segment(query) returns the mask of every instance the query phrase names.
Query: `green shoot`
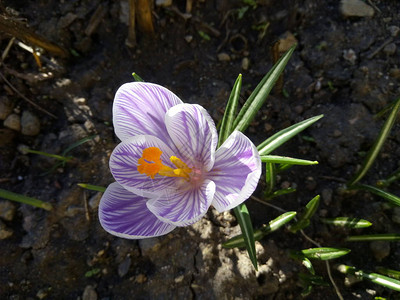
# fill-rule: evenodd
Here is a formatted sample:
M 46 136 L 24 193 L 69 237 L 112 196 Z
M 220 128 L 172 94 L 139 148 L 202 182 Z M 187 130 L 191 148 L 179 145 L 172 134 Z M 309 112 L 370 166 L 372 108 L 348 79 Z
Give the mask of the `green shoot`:
M 53 208 L 51 204 L 40 200 L 15 193 L 2 189 L 0 189 L 0 198 L 2 198 L 22 203 L 44 209 L 50 212 Z

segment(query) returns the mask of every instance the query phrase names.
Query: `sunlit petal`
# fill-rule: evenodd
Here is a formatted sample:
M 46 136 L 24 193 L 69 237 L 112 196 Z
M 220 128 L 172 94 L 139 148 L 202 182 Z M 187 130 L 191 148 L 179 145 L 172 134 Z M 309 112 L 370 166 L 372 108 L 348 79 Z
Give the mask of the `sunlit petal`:
M 169 134 L 185 162 L 193 166 L 201 163 L 205 170 L 209 171 L 212 167 L 214 163 L 214 156 L 218 138 L 214 122 L 205 109 L 198 105 L 186 104 L 180 104 L 172 108 L 167 112 L 165 120 L 166 126 Z
M 99 219 L 102 226 L 107 232 L 117 236 L 130 239 L 145 238 L 153 237 L 167 234 L 175 228 L 175 226 L 163 222 L 156 218 L 146 207 L 147 198 L 136 195 L 128 191 L 117 183 L 112 183 L 107 189 L 100 202 L 99 211 Z
M 261 174 L 261 161 L 257 150 L 253 143 L 241 132 L 235 131 L 230 136 L 216 152 L 214 168 L 207 178 L 215 182 L 217 188 L 212 205 L 220 212 L 228 210 L 237 206 L 250 197 L 256 188 Z
M 119 144 L 112 153 L 110 159 L 110 169 L 116 181 L 126 189 L 141 196 L 150 197 L 162 193 L 167 189 L 172 187 L 177 178 L 168 177 L 157 175 L 152 179 L 144 174 L 139 173 L 137 169 L 138 161 L 141 158 L 144 148 L 155 147 L 159 148 L 162 152 L 161 158 L 164 164 L 173 167 L 173 166 L 168 158 L 174 154 L 172 150 L 162 141 L 154 136 L 142 135 L 130 138 Z
M 176 226 L 186 226 L 194 223 L 204 216 L 211 204 L 215 191 L 215 183 L 209 180 L 205 180 L 201 186 L 195 189 L 187 190 L 176 190 L 175 192 L 165 193 L 156 199 L 152 199 L 147 202 L 147 206 L 151 212 L 157 216 L 161 220 Z
M 113 123 L 115 128 L 115 132 L 119 139 L 123 141 L 133 136 L 140 135 L 153 135 L 158 137 L 165 142 L 169 142 L 169 138 L 166 129 L 164 120 L 166 112 L 172 107 L 183 102 L 173 93 L 164 87 L 155 84 L 138 82 L 133 82 L 122 85 L 116 93 L 113 106 Z

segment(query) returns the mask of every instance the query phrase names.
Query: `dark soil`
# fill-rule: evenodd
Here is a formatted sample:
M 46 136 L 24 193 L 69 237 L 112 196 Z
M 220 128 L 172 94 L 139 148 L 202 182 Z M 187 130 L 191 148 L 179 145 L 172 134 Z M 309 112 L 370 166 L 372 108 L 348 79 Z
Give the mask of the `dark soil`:
M 224 249 L 221 244 L 241 231 L 231 213 L 218 214 L 211 209 L 205 218 L 192 226 L 178 229 L 163 237 L 140 241 L 119 239 L 106 233 L 98 223 L 97 206 L 102 193 L 82 189 L 76 184 L 83 182 L 106 187 L 113 179 L 108 168 L 108 157 L 118 141 L 113 132 L 111 110 L 114 93 L 120 85 L 131 80 L 134 71 L 147 81 L 166 86 L 186 102 L 200 104 L 208 110 L 216 122 L 220 121 L 231 89 L 239 73 L 243 74 L 243 102 L 276 61 L 276 56 L 295 40 L 298 44 L 283 77 L 247 132 L 256 145 L 280 130 L 312 116 L 324 114 L 324 118 L 273 153 L 319 161 L 319 166 L 295 167 L 280 175 L 277 187 L 296 187 L 297 192 L 269 201 L 284 210 L 301 212 L 310 199 L 319 194 L 323 197 L 321 204 L 306 233 L 323 246 L 350 248 L 352 253 L 331 262 L 333 278 L 345 299 L 372 299 L 376 296 L 396 299 L 395 292 L 370 282 L 345 283 L 345 276 L 334 269 L 340 262 L 373 273 L 377 266 L 400 270 L 400 248 L 398 243 L 343 242 L 349 234 L 399 233 L 400 209 L 394 208 L 382 199 L 365 192 L 343 193 L 343 184 L 353 176 L 377 136 L 385 118 L 374 117 L 400 95 L 400 1 L 368 1 L 374 16 L 345 16 L 338 1 L 293 1 L 259 0 L 253 7 L 240 0 L 194 1 L 190 17 L 185 20 L 185 1 L 173 1 L 173 7 L 154 7 L 155 37 L 137 31 L 137 44 L 135 48 L 126 47 L 128 1 L 54 1 L 50 0 L 26 1 L 3 1 L 3 12 L 25 23 L 39 35 L 66 49 L 71 56 L 65 59 L 44 51 L 40 71 L 33 55 L 14 43 L 1 67 L 1 99 L 18 118 L 29 112 L 40 120 L 40 133 L 27 135 L 23 128 L 14 130 L 0 122 L 0 188 L 50 202 L 55 208 L 50 212 L 31 206 L 0 200 L 0 299 L 299 299 L 302 291 L 299 274 L 308 272 L 301 264 L 289 258 L 289 251 L 315 247 L 301 235 L 282 229 L 257 243 L 259 271 L 255 273 L 245 251 Z M 400 167 L 400 127 L 398 121 L 377 160 L 362 182 L 373 185 L 378 180 L 386 177 Z M 320 217 L 363 217 L 374 224 L 371 228 L 360 230 L 341 230 L 321 224 Z M 48 172 L 57 161 L 40 155 L 23 153 L 20 146 L 59 155 L 72 144 L 91 135 L 97 136 L 72 150 L 73 161 Z M 280 215 L 279 211 L 250 199 L 246 202 L 256 228 Z M 338 299 L 323 263 L 315 262 L 316 272 L 330 285 L 314 287 L 309 299 Z M 100 22 L 91 33 L 87 30 L 93 16 L 101 5 Z M 3 52 L 11 36 L 1 32 L 0 43 Z M 387 190 L 400 196 L 400 185 L 394 182 Z M 51 116 L 26 101 L 19 93 L 56 117 Z M 262 197 L 262 183 L 255 195 Z

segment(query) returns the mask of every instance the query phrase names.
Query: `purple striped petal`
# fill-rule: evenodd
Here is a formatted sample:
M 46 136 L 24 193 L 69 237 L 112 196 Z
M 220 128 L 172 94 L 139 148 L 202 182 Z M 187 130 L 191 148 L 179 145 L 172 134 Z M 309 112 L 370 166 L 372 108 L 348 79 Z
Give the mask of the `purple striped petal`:
M 215 182 L 217 189 L 212 204 L 219 213 L 235 207 L 249 198 L 256 188 L 261 174 L 261 161 L 257 150 L 253 143 L 241 132 L 234 131 L 216 152 L 215 159 L 215 163 L 212 171 L 208 174 L 207 178 Z
M 166 126 L 169 134 L 182 157 L 181 157 L 190 167 L 199 166 L 203 167 L 205 171 L 209 171 L 212 167 L 214 163 L 215 148 L 216 148 L 218 137 L 214 122 L 205 109 L 198 105 L 186 104 L 180 104 L 172 108 L 167 112 L 165 120 Z
M 158 219 L 167 223 L 177 226 L 186 226 L 195 223 L 204 216 L 211 204 L 215 191 L 215 183 L 209 180 L 205 180 L 200 187 L 192 189 L 180 189 L 172 193 L 164 194 L 156 199 L 152 199 L 147 202 L 147 206 L 152 213 L 157 216 Z
M 133 194 L 125 189 L 117 183 L 111 183 L 105 192 L 100 202 L 99 209 L 99 219 L 102 226 L 105 230 L 111 234 L 124 238 L 132 239 L 147 238 L 164 235 L 172 231 L 176 227 L 158 220 L 147 208 L 146 203 L 149 199 Z
M 116 93 L 113 106 L 113 123 L 115 128 L 115 132 L 119 139 L 123 141 L 133 136 L 140 135 L 150 135 L 157 136 L 165 142 L 169 144 L 169 139 L 164 121 L 165 113 L 172 107 L 183 102 L 173 93 L 164 87 L 151 83 L 134 82 L 128 83 L 121 86 Z
M 148 197 L 153 197 L 174 186 L 177 178 L 155 175 L 154 179 L 152 179 L 147 175 L 139 173 L 137 169 L 138 164 L 138 160 L 142 157 L 143 149 L 150 147 L 157 147 L 163 152 L 161 158 L 164 164 L 173 167 L 169 160 L 170 156 L 175 155 L 169 147 L 162 141 L 156 137 L 145 135 L 136 136 L 126 140 L 118 145 L 111 154 L 109 165 L 110 165 L 110 169 L 116 181 L 126 189 L 141 196 Z

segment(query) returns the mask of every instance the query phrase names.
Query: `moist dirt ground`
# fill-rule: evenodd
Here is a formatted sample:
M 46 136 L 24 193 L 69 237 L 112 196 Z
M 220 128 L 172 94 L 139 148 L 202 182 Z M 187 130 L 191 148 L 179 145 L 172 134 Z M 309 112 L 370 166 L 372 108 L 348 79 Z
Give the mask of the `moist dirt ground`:
M 279 175 L 276 189 L 294 187 L 296 192 L 270 200 L 279 210 L 251 199 L 246 202 L 256 228 L 282 214 L 281 210 L 302 212 L 310 199 L 321 194 L 321 205 L 304 233 L 323 246 L 352 249 L 349 254 L 330 262 L 332 277 L 344 299 L 399 299 L 395 292 L 370 282 L 347 278 L 335 269 L 338 264 L 350 265 L 368 272 L 375 272 L 378 266 L 400 270 L 400 248 L 397 242 L 345 242 L 348 235 L 380 233 L 399 233 L 400 209 L 390 205 L 383 199 L 365 192 L 344 193 L 343 187 L 360 165 L 374 142 L 387 115 L 375 116 L 400 96 L 400 2 L 396 1 L 272 0 L 254 1 L 198 0 L 187 13 L 185 0 L 153 7 L 154 37 L 137 29 L 135 47 L 127 47 L 129 1 L 56 1 L 52 0 L 26 1 L 2 1 L 2 15 L 28 26 L 29 30 L 65 49 L 68 57 L 45 51 L 40 56 L 41 68 L 33 55 L 14 41 L 0 67 L 0 188 L 50 202 L 55 208 L 51 211 L 0 199 L 0 299 L 298 299 L 302 297 L 301 273 L 308 274 L 307 269 L 288 255 L 290 251 L 315 247 L 302 235 L 283 228 L 256 243 L 259 270 L 255 272 L 244 249 L 224 249 L 220 244 L 241 232 L 232 213 L 217 214 L 212 208 L 202 220 L 191 226 L 177 229 L 163 237 L 137 241 L 117 238 L 105 232 L 98 223 L 97 210 L 101 193 L 80 188 L 78 182 L 106 186 L 113 181 L 108 165 L 109 154 L 119 142 L 113 131 L 111 107 L 115 91 L 123 83 L 133 81 L 132 72 L 139 74 L 143 79 L 169 88 L 185 102 L 200 104 L 206 108 L 217 123 L 221 120 L 225 105 L 238 74 L 243 74 L 242 103 L 282 53 L 296 42 L 297 47 L 282 77 L 246 133 L 257 144 L 278 131 L 312 116 L 324 113 L 325 117 L 273 153 L 318 161 L 316 166 L 296 166 Z M 376 161 L 362 182 L 373 185 L 399 168 L 400 148 L 400 125 L 397 121 Z M 338 299 L 323 262 L 314 261 L 315 271 L 328 285 L 314 285 L 308 299 Z M 370 228 L 354 230 L 339 229 L 322 224 L 321 217 L 363 217 L 374 224 Z M 52 158 L 22 151 L 24 147 L 60 156 L 72 144 L 88 137 L 92 138 L 67 153 L 75 158 L 61 166 Z M 0 51 L 5 51 L 13 35 L 0 32 Z M 263 174 L 255 196 L 262 199 L 265 179 Z M 395 182 L 386 190 L 400 196 L 400 185 Z

